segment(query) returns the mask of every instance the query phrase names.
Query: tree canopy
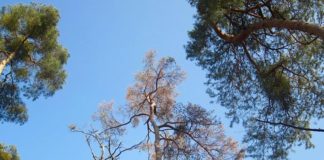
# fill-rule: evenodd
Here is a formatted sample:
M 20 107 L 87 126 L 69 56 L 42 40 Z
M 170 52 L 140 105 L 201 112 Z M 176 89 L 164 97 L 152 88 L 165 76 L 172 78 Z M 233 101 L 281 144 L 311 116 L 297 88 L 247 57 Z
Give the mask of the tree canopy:
M 23 123 L 28 119 L 26 106 L 22 100 L 22 96 L 30 99 L 35 100 L 41 95 L 46 97 L 51 96 L 59 89 L 61 89 L 66 76 L 63 66 L 67 61 L 69 55 L 66 49 L 61 46 L 58 41 L 59 32 L 58 34 L 57 24 L 59 20 L 59 14 L 55 7 L 32 3 L 28 5 L 5 6 L 0 9 L 0 96 L 0 122 L 8 122 Z
M 246 127 L 247 133 L 243 141 L 249 144 L 248 150 L 249 156 L 259 159 L 286 159 L 290 148 L 295 145 L 303 145 L 307 148 L 315 147 L 311 142 L 311 131 L 324 131 L 310 128 L 312 120 L 324 118 L 323 69 L 324 52 L 324 30 L 323 26 L 324 4 L 322 0 L 305 1 L 301 0 L 262 0 L 258 1 L 252 0 L 189 0 L 190 4 L 197 9 L 196 20 L 193 30 L 189 32 L 190 40 L 186 47 L 187 57 L 197 62 L 199 66 L 208 71 L 208 92 L 212 97 L 216 97 L 219 102 L 228 109 L 227 116 L 232 119 L 232 124 L 240 122 Z
M 20 160 L 20 159 L 17 152 L 16 148 L 13 146 L 6 146 L 2 144 L 0 144 L 0 160 Z
M 175 88 L 184 78 L 184 73 L 176 64 L 174 59 L 170 57 L 161 58 L 157 63 L 155 61 L 153 52 L 149 52 L 146 56 L 144 69 L 136 75 L 136 81 L 134 85 L 129 88 L 126 96 L 128 103 L 126 107 L 117 109 L 123 113 L 118 116 L 114 110 L 113 103 L 103 103 L 94 117 L 100 122 L 102 129 L 93 128 L 89 130 L 82 130 L 73 125 L 69 128 L 74 132 L 82 133 L 85 137 L 91 152 L 94 160 L 102 160 L 106 159 L 113 160 L 119 159 L 123 152 L 135 149 L 147 151 L 149 159 L 159 160 L 166 159 L 192 159 L 196 160 L 209 159 L 213 160 L 234 159 L 238 160 L 244 158 L 244 151 L 238 149 L 237 143 L 232 139 L 225 136 L 223 127 L 212 112 L 207 110 L 200 106 L 191 103 L 184 105 L 185 104 L 176 103 L 175 99 L 176 95 Z M 121 138 L 129 128 L 130 123 L 134 128 L 143 123 L 145 129 L 142 133 L 143 139 L 138 141 L 138 143 L 128 147 L 123 144 Z M 126 122 L 121 122 L 120 117 L 127 118 Z M 93 149 L 93 146 L 99 146 L 99 154 L 97 149 Z

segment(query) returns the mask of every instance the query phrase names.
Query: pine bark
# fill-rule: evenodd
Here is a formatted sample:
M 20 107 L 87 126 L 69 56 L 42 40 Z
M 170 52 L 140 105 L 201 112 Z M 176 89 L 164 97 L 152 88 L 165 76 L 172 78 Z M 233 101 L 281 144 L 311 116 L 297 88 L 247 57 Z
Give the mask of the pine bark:
M 155 156 L 155 160 L 162 160 L 162 154 L 160 142 L 160 132 L 159 127 L 156 123 L 155 120 L 155 116 L 154 111 L 156 108 L 155 103 L 151 100 L 153 99 L 148 98 L 148 101 L 150 105 L 150 113 L 149 120 L 152 126 L 153 126 L 154 136 L 154 146 Z
M 230 34 L 222 32 L 221 28 L 218 27 L 216 22 L 211 22 L 211 25 L 216 34 L 224 40 L 233 43 L 240 43 L 246 39 L 253 32 L 261 29 L 270 28 L 275 28 L 284 29 L 295 30 L 304 32 L 317 36 L 321 39 L 324 40 L 324 27 L 322 27 L 316 24 L 307 23 L 303 21 L 289 20 L 270 19 L 268 20 L 264 20 L 260 22 L 257 22 L 246 27 L 246 29 L 241 31 L 239 34 L 235 35 Z
M 14 58 L 15 54 L 13 53 L 9 54 L 8 56 L 4 56 L 6 57 L 0 61 L 0 75 L 1 75 L 4 69 L 9 62 Z

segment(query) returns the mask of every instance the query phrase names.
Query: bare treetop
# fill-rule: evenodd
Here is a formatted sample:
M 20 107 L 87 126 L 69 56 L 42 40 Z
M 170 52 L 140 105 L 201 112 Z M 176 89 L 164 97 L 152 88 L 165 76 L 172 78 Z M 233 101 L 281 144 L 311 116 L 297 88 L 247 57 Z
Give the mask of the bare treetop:
M 171 110 L 175 103 L 176 92 L 174 91 L 177 84 L 184 80 L 185 72 L 181 70 L 179 66 L 176 65 L 174 58 L 170 57 L 166 57 L 162 58 L 157 62 L 155 62 L 155 54 L 152 50 L 146 54 L 145 63 L 143 71 L 136 74 L 136 83 L 132 86 L 128 88 L 127 97 L 128 103 L 133 113 L 143 113 L 150 114 L 150 103 L 154 103 L 153 106 L 155 106 L 153 110 L 154 114 L 159 118 L 166 118 L 172 116 Z

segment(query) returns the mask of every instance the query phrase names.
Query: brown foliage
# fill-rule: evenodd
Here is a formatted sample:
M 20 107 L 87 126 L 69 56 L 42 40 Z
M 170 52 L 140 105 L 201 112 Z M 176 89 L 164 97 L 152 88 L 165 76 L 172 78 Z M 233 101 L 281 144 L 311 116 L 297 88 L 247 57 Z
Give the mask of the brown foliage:
M 114 159 L 119 159 L 122 153 L 129 150 L 136 149 L 148 151 L 149 155 L 149 159 L 159 160 L 164 159 L 221 159 L 242 159 L 244 156 L 244 150 L 239 151 L 235 141 L 225 136 L 222 124 L 218 122 L 212 112 L 208 111 L 200 106 L 192 104 L 184 105 L 176 103 L 175 99 L 176 95 L 175 88 L 184 78 L 185 74 L 176 64 L 174 59 L 170 57 L 162 58 L 157 62 L 154 61 L 154 52 L 149 52 L 146 56 L 144 69 L 135 76 L 136 83 L 128 89 L 126 98 L 128 103 L 124 114 L 128 120 L 123 123 L 114 116 L 113 107 L 112 103 L 101 105 L 98 112 L 95 115 L 95 119 L 100 121 L 103 131 L 93 130 L 86 132 L 75 127 L 71 127 L 72 131 L 79 132 L 85 135 L 93 156 L 93 160 Z M 123 147 L 120 136 L 123 136 L 126 126 L 132 124 L 134 128 L 140 124 L 146 125 L 146 130 L 143 134 L 144 139 L 133 146 L 127 147 Z M 92 145 L 90 139 L 94 139 L 101 149 L 98 157 L 92 150 Z

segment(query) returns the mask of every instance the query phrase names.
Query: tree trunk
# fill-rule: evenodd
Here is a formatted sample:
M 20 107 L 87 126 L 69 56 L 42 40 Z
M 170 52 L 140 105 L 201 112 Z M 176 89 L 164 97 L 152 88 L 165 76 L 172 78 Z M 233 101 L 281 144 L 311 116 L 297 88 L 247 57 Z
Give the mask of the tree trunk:
M 154 111 L 156 106 L 155 104 L 150 97 L 147 97 L 147 99 L 150 105 L 150 113 L 149 120 L 153 127 L 154 133 L 154 139 L 155 137 L 154 142 L 155 160 L 162 160 L 162 155 L 160 143 L 160 136 L 159 127 L 156 123 L 154 118 L 155 114 Z
M 8 56 L 4 56 L 7 58 L 2 59 L 0 62 L 0 76 L 1 76 L 4 69 L 9 62 L 14 58 L 15 54 L 13 53 L 9 54 Z
M 162 155 L 160 143 L 159 127 L 157 125 L 154 120 L 152 121 L 151 122 L 152 126 L 153 124 L 154 131 L 155 141 L 154 139 L 155 155 L 155 160 L 162 160 Z

